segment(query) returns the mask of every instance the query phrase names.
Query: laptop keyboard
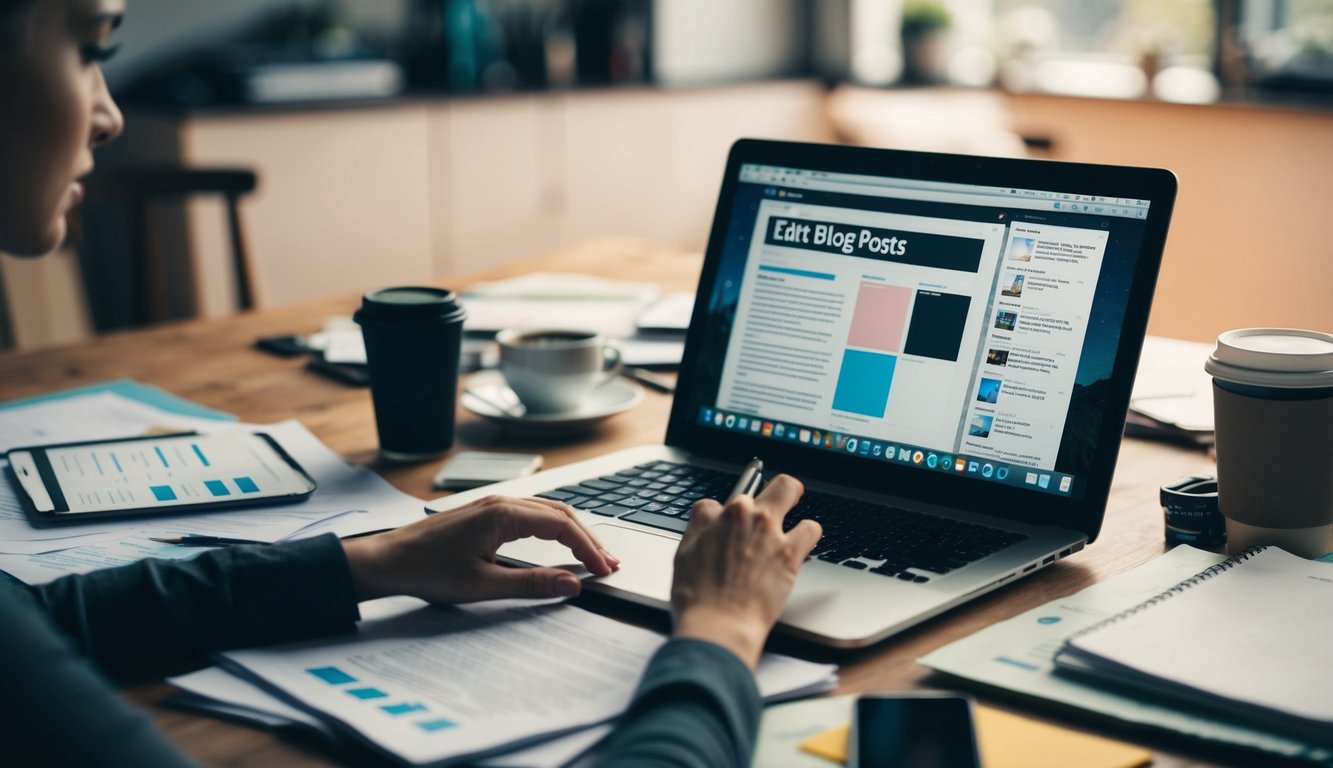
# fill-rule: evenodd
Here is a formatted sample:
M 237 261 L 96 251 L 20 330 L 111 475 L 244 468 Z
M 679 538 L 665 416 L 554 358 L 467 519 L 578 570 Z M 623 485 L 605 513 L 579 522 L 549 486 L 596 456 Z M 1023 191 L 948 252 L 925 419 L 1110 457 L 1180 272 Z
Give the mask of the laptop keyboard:
M 787 515 L 783 528 L 789 530 L 805 518 L 821 523 L 824 533 L 810 557 L 912 583 L 924 583 L 1027 539 L 1023 534 L 808 490 L 796 508 Z M 694 501 L 703 498 L 722 500 L 732 491 L 738 475 L 716 470 L 668 462 L 652 462 L 536 495 L 594 513 L 677 532 L 684 532 Z

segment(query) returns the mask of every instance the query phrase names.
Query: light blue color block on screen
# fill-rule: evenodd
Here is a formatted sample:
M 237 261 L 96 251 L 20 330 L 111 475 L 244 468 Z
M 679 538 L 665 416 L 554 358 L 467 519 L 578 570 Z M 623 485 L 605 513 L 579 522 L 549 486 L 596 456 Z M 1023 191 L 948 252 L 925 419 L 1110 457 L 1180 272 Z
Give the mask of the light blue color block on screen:
M 222 481 L 218 480 L 209 480 L 203 482 L 213 496 L 226 496 L 230 495 L 230 492 Z
M 241 492 L 246 493 L 255 493 L 259 491 L 257 484 L 248 476 L 234 478 L 233 481 Z
M 327 683 L 333 685 L 337 685 L 356 682 L 356 678 L 336 667 L 318 667 L 316 668 L 308 668 L 306 671 Z
M 896 356 L 846 349 L 842 362 L 834 396 L 833 409 L 878 418 L 883 418 L 896 364 Z
M 356 698 L 363 700 L 386 698 L 388 694 L 376 688 L 360 688 L 356 689 L 348 689 L 347 693 Z
M 177 496 L 171 486 L 151 486 L 150 490 L 158 501 L 169 501 L 176 500 Z
M 435 719 L 437 720 L 422 721 L 415 724 L 422 730 L 428 732 L 435 732 L 452 728 L 456 725 L 454 722 L 444 719 Z

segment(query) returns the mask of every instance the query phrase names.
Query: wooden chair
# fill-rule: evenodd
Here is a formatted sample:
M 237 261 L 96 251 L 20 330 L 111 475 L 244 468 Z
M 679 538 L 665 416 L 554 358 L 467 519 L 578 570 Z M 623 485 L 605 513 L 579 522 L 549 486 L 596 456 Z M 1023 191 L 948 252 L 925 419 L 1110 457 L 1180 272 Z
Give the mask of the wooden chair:
M 204 195 L 219 195 L 225 200 L 236 287 L 237 309 L 244 310 L 255 307 L 255 276 L 246 244 L 239 206 L 240 200 L 257 188 L 257 175 L 249 169 L 229 168 L 131 167 L 96 173 L 89 180 L 86 199 L 89 204 L 116 204 L 128 206 L 130 210 L 130 233 L 134 279 L 134 319 L 137 324 L 164 319 L 163 306 L 164 274 L 168 261 L 153 243 L 153 204 L 180 201 Z

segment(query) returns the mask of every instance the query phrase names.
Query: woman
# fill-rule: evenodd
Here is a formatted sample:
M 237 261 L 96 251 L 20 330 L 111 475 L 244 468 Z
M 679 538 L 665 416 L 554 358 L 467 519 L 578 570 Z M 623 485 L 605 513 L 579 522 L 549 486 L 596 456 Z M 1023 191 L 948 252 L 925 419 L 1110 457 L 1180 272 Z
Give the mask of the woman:
M 189 562 L 150 561 L 28 587 L 0 573 L 0 754 L 6 764 L 181 765 L 189 762 L 155 731 L 146 717 L 122 703 L 106 679 L 129 680 L 198 666 L 212 650 L 284 641 L 347 629 L 358 619 L 357 602 L 398 593 L 449 604 L 507 597 L 564 597 L 579 593 L 579 580 L 559 569 L 506 570 L 493 562 L 502 543 L 532 535 L 564 543 L 593 574 L 608 575 L 619 563 L 565 505 L 544 500 L 489 498 L 397 530 L 343 542 L 331 536 L 287 544 L 209 552 Z M 698 502 L 678 553 L 672 593 L 675 632 L 650 663 L 629 711 L 591 759 L 597 765 L 741 766 L 749 763 L 760 708 L 752 676 L 763 644 L 821 530 L 808 520 L 784 535 L 780 518 L 800 499 L 801 484 L 786 476 L 775 478 L 757 498 Z M 105 85 L 99 64 L 115 51 L 108 41 L 124 14 L 124 0 L 0 0 L 0 251 L 38 256 L 57 247 L 65 237 L 64 215 L 82 199 L 81 179 L 93 170 L 92 149 L 118 136 L 123 120 Z

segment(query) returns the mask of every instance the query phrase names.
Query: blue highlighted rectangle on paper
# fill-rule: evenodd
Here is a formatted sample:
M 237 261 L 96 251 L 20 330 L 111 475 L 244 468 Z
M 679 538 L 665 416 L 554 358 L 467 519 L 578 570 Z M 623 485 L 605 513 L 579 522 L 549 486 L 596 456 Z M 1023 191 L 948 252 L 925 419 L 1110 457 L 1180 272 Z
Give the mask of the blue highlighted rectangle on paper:
M 247 476 L 233 478 L 233 481 L 242 493 L 256 493 L 260 490 L 254 480 Z
M 446 719 L 434 719 L 436 720 L 421 721 L 416 723 L 417 727 L 424 731 L 429 733 L 441 731 L 455 727 L 455 723 Z
M 357 682 L 356 678 L 336 667 L 317 667 L 315 668 L 309 668 L 305 671 L 314 676 L 331 685 L 338 685 Z
M 168 485 L 162 485 L 160 486 L 151 486 L 150 490 L 154 496 L 158 501 L 172 501 L 178 498 L 172 487 Z
M 198 444 L 192 444 L 192 449 L 205 467 L 211 466 L 209 461 Z
M 390 715 L 397 716 L 418 712 L 425 712 L 428 708 L 420 702 L 404 703 L 386 705 L 382 705 L 380 709 Z
M 883 418 L 896 364 L 896 356 L 890 355 L 847 349 L 842 362 L 834 395 L 833 409 L 878 418 Z
M 208 480 L 203 482 L 206 487 L 213 496 L 226 496 L 230 495 L 230 492 L 224 483 L 219 480 Z
M 170 466 L 161 448 L 155 445 L 154 450 L 156 453 L 164 468 L 169 468 Z
M 363 700 L 375 699 L 388 697 L 388 694 L 381 690 L 371 687 L 366 688 L 346 689 L 348 694 L 356 698 Z

